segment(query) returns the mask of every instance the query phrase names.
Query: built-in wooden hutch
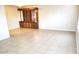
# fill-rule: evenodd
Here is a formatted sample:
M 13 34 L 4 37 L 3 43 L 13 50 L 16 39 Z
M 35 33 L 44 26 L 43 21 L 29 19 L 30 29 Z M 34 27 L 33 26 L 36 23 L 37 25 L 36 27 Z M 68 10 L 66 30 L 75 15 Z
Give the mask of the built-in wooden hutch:
M 38 29 L 38 8 L 36 7 L 27 7 L 25 8 L 18 8 L 19 12 L 20 10 L 20 15 L 21 19 L 24 19 L 20 21 L 19 20 L 20 27 L 23 28 L 33 28 Z

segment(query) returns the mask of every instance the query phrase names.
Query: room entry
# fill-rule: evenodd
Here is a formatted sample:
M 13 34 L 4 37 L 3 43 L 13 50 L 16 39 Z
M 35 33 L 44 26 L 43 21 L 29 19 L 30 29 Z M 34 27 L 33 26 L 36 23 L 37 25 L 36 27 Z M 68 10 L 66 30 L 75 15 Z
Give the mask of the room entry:
M 21 28 L 31 28 L 38 29 L 38 8 L 36 7 L 29 7 L 27 8 L 18 8 L 18 9 L 20 12 L 20 16 L 22 19 L 21 13 L 23 16 L 23 20 L 19 22 Z

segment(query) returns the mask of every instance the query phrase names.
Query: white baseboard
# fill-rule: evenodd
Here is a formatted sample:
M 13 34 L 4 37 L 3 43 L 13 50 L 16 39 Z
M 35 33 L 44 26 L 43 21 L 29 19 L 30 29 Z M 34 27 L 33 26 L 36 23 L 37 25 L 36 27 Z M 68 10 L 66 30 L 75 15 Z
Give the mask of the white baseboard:
M 63 31 L 65 31 L 76 32 L 76 30 L 71 29 L 73 30 L 67 29 L 54 29 L 42 28 L 38 28 L 41 29 L 52 30 Z

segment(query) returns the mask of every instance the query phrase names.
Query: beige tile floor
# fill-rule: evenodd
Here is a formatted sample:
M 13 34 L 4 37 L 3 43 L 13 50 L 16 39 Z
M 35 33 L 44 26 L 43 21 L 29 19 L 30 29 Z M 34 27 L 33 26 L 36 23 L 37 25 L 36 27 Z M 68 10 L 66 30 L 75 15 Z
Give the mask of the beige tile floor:
M 11 30 L 10 33 L 11 38 L 4 40 L 0 41 L 0 53 L 43 53 L 43 54 L 47 53 L 60 54 L 64 54 L 64 53 L 68 54 L 72 54 L 76 53 L 76 49 L 75 36 L 75 32 L 60 31 L 48 30 L 33 29 L 26 29 L 23 28 L 19 29 Z

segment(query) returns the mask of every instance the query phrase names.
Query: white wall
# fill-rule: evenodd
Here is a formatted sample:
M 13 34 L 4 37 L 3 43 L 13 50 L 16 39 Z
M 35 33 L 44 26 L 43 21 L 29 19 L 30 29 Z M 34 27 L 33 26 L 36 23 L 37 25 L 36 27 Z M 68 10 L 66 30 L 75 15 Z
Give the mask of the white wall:
M 79 32 L 79 5 L 78 7 L 78 17 L 77 28 L 77 32 Z
M 17 28 L 19 28 L 19 23 L 20 17 L 20 13 L 17 9 L 18 7 L 17 6 L 7 5 L 5 6 L 6 14 L 6 15 L 8 23 L 9 30 Z
M 60 6 L 62 5 L 59 6 L 55 5 L 57 6 L 53 5 L 48 5 L 46 6 L 39 6 L 38 5 L 40 14 L 39 23 L 39 28 L 42 29 L 48 29 L 59 30 L 63 30 L 76 31 L 76 26 L 77 28 L 76 24 L 77 26 L 77 6 L 64 5 Z
M 76 42 L 77 48 L 77 52 L 79 55 L 79 6 L 77 6 L 78 8 L 78 19 L 77 26 L 76 37 Z
M 4 39 L 9 38 L 8 25 L 7 24 L 6 17 L 5 13 L 4 6 L 0 6 L 0 40 Z

